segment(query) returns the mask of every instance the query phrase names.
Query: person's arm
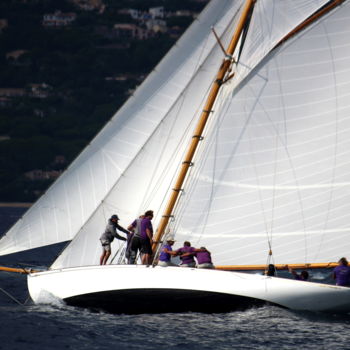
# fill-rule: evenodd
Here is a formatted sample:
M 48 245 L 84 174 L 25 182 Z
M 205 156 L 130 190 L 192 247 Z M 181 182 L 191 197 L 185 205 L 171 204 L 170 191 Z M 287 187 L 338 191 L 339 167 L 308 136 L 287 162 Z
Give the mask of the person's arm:
M 194 249 L 193 252 L 208 252 L 210 255 L 210 252 L 206 249 Z
M 137 224 L 137 220 L 134 220 L 128 227 L 127 229 L 132 232 L 134 232 L 136 228 Z
M 176 256 L 177 254 L 177 252 L 176 251 L 168 250 L 167 248 L 163 248 L 163 250 L 162 251 L 168 254 Z
M 177 253 L 174 255 L 179 256 L 180 256 L 180 259 L 183 253 L 180 247 L 179 249 L 178 249 L 174 252 Z
M 117 229 L 127 234 L 130 234 L 130 232 L 118 224 L 116 226 Z
M 205 252 L 208 250 L 204 249 L 197 249 L 193 247 L 189 248 L 192 249 L 188 252 L 183 254 L 182 256 L 196 256 L 196 253 L 199 252 Z
M 146 228 L 146 234 L 152 244 L 153 232 L 152 225 L 150 221 L 148 221 L 146 225 L 147 225 Z
M 118 229 L 123 232 L 129 234 L 129 231 L 128 231 L 119 225 L 117 224 L 114 229 L 113 232 L 114 237 L 120 240 L 124 241 L 128 240 L 127 239 L 119 235 L 116 229 Z
M 146 233 L 150 241 L 152 242 L 153 235 L 151 230 L 148 228 L 146 228 Z
M 184 253 L 181 255 L 182 257 L 191 256 L 195 256 L 196 251 L 195 250 L 191 252 Z M 198 250 L 201 251 L 203 250 Z
M 121 236 L 116 232 L 114 234 L 115 238 L 119 240 L 126 241 L 127 239 Z

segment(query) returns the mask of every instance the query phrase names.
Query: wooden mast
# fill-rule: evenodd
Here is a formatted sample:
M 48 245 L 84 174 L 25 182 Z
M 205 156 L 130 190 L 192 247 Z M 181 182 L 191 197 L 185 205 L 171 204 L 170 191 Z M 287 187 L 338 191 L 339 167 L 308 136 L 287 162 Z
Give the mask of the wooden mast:
M 202 134 L 221 86 L 226 74 L 229 70 L 232 63 L 232 56 L 235 50 L 240 37 L 247 19 L 256 0 L 247 0 L 245 4 L 235 32 L 232 37 L 226 52 L 226 56 L 221 65 L 217 74 L 216 79 L 212 86 L 204 108 L 199 119 L 197 126 L 192 137 L 192 139 L 178 175 L 177 180 L 173 189 L 165 210 L 154 237 L 153 251 L 155 252 L 158 244 L 164 234 L 167 225 L 172 214 L 177 200 L 189 168 L 192 164 L 193 157 L 199 143 L 202 139 Z

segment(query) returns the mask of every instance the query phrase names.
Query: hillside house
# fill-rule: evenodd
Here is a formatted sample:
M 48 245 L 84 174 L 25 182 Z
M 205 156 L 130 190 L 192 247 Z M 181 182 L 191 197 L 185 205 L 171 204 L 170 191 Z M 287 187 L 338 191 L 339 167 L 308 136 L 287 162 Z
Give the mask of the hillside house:
M 51 14 L 46 14 L 43 16 L 43 20 L 42 22 L 43 26 L 48 27 L 56 27 L 67 26 L 71 24 L 76 18 L 76 14 L 74 13 L 63 13 L 60 11 L 56 11 L 55 13 Z
M 29 171 L 24 174 L 24 176 L 28 179 L 32 181 L 43 180 L 56 179 L 62 174 L 62 170 L 56 170 L 44 171 L 40 169 L 34 169 L 36 170 Z
M 142 40 L 147 39 L 152 36 L 152 33 L 148 30 L 140 27 L 134 24 L 130 24 L 122 23 L 120 24 L 115 24 L 113 29 L 117 32 L 116 33 L 119 38 L 126 38 Z

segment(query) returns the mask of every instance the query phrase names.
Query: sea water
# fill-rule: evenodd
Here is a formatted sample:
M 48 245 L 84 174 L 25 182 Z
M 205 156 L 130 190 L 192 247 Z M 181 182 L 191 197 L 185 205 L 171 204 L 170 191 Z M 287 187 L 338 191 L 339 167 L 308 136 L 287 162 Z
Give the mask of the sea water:
M 169 314 L 115 315 L 102 312 L 92 312 L 88 310 L 69 306 L 55 300 L 46 305 L 33 305 L 29 299 L 26 284 L 26 276 L 7 272 L 0 272 L 0 349 L 8 350 L 17 349 L 35 350 L 42 349 L 145 349 L 211 350 L 220 349 L 318 349 L 350 349 L 350 315 L 343 315 L 292 311 L 272 306 L 265 306 L 236 312 L 212 314 L 190 313 Z M 24 210 L 17 208 L 0 208 L 0 233 L 4 231 Z M 42 264 L 45 257 L 42 253 L 36 258 L 32 259 L 32 263 Z M 0 263 L 4 264 L 8 257 L 2 257 Z

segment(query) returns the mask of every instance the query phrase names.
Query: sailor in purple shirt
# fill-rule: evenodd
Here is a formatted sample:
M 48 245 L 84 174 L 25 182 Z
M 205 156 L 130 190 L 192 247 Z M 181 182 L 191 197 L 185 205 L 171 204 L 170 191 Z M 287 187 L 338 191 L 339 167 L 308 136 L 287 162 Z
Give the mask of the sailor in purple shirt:
M 197 267 L 200 268 L 205 268 L 210 269 L 214 268 L 211 257 L 211 253 L 204 247 L 199 248 L 201 249 L 195 249 L 195 256 L 197 260 Z
M 179 266 L 182 267 L 195 267 L 196 265 L 194 258 L 194 254 L 195 248 L 190 246 L 192 245 L 189 243 L 191 242 L 185 241 L 183 247 L 176 250 L 177 255 L 180 255 L 181 263 Z
M 333 271 L 333 277 L 336 281 L 336 285 L 339 286 L 343 286 L 350 287 L 350 266 L 348 266 L 348 262 L 347 259 L 343 257 L 339 260 L 339 264 Z
M 158 266 L 166 267 L 169 266 L 178 266 L 172 262 L 171 261 L 171 256 L 173 255 L 177 255 L 177 253 L 176 252 L 172 250 L 172 245 L 174 244 L 174 240 L 170 239 L 169 238 L 163 246 L 159 257 Z
M 152 249 L 153 229 L 151 220 L 153 219 L 153 210 L 147 210 L 141 220 L 140 227 L 140 233 L 138 233 L 138 221 L 136 220 L 128 227 L 134 231 L 134 235 L 133 239 L 131 243 L 131 250 L 134 251 L 140 250 L 141 254 L 142 254 L 141 258 L 142 264 L 147 265 L 151 264 L 152 254 Z

